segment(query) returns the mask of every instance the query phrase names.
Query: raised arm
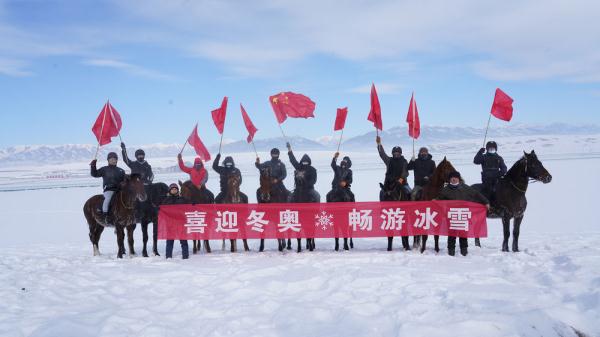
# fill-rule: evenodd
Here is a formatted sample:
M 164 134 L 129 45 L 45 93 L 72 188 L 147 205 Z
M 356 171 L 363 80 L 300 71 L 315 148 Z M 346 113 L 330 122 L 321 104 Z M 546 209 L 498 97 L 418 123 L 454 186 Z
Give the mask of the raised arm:
M 382 145 L 380 144 L 379 143 L 377 147 L 380 157 L 386 165 L 388 165 L 390 161 L 390 158 L 385 152 Z
M 484 148 L 481 148 L 477 153 L 474 158 L 474 164 L 479 165 L 483 163 L 483 158 L 484 160 L 483 154 L 485 150 Z
M 219 152 L 215 158 L 212 165 L 213 170 L 220 174 L 222 173 L 224 168 L 219 166 L 220 158 L 221 158 L 221 154 Z
M 129 167 L 131 168 L 131 162 L 127 155 L 126 147 L 124 143 L 122 141 L 121 143 L 122 155 L 124 163 Z
M 298 161 L 296 159 L 292 151 L 290 150 L 288 153 L 289 159 L 293 167 L 298 170 L 299 168 L 300 170 L 300 165 Z
M 96 166 L 97 160 L 95 159 L 90 163 L 91 171 L 91 176 L 97 178 L 103 176 L 100 174 L 102 173 L 98 171 Z
M 178 162 L 180 170 L 184 172 L 189 174 L 191 172 L 192 168 L 188 167 L 186 167 L 183 161 L 181 154 L 179 154 L 178 157 Z

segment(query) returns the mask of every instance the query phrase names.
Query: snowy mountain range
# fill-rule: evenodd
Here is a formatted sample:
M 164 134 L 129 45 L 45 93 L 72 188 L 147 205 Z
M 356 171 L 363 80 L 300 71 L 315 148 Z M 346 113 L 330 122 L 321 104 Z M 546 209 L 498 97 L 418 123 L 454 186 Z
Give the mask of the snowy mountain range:
M 93 144 L 66 144 L 64 145 L 25 145 L 8 147 L 0 150 L 0 166 L 8 166 L 16 164 L 37 163 L 64 163 L 88 160 L 93 157 L 97 146 Z M 517 124 L 491 128 L 488 133 L 488 139 L 520 136 L 577 135 L 595 135 L 600 134 L 600 126 L 594 125 L 573 125 L 561 123 L 543 125 L 531 125 Z M 419 146 L 426 145 L 430 146 L 443 144 L 449 142 L 482 139 L 485 132 L 484 128 L 441 126 L 423 126 L 421 130 L 421 136 L 418 141 Z M 300 136 L 293 136 L 287 137 L 294 149 L 301 149 L 301 151 L 330 151 L 336 148 L 338 140 L 337 135 L 323 136 L 313 140 Z M 148 158 L 160 158 L 173 157 L 181 150 L 181 144 L 171 144 L 158 143 L 152 144 L 133 146 L 127 149 L 131 158 L 136 148 L 143 148 Z M 375 130 L 361 135 L 346 138 L 343 142 L 343 148 L 348 151 L 369 151 L 374 149 Z M 396 144 L 407 145 L 411 143 L 411 139 L 407 135 L 407 130 L 405 126 L 384 130 L 380 134 L 385 144 Z M 273 147 L 285 148 L 285 140 L 281 137 L 254 140 L 257 151 L 266 152 Z M 241 153 L 254 151 L 251 145 L 244 140 L 237 140 L 223 145 L 223 152 L 234 153 Z M 102 148 L 99 153 L 98 158 L 104 158 L 108 152 L 114 151 L 120 154 L 120 149 L 116 142 Z M 194 156 L 192 149 L 188 146 L 184 152 L 186 156 Z M 218 149 L 218 144 L 209 146 L 210 153 L 216 153 Z

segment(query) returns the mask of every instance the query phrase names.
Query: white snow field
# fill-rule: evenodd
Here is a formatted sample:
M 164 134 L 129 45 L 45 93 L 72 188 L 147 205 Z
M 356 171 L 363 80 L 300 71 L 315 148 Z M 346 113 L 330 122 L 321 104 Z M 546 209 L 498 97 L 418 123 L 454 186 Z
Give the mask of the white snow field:
M 10 188 L 22 190 L 0 193 L 0 336 L 355 336 L 600 336 L 600 229 L 597 217 L 600 159 L 589 157 L 580 160 L 576 151 L 561 157 L 560 153 L 545 154 L 543 147 L 535 150 L 553 177 L 551 184 L 532 183 L 527 193 L 529 204 L 522 226 L 519 253 L 500 252 L 502 230 L 499 220 L 488 220 L 490 237 L 482 240 L 482 248 L 474 247 L 471 239 L 468 257 L 446 255 L 445 238 L 441 238 L 442 252 L 435 254 L 431 238 L 426 253 L 400 251 L 400 240 L 396 240 L 393 253 L 385 251 L 386 239 L 356 239 L 354 251 L 333 252 L 333 240 L 317 239 L 317 252 L 277 252 L 275 242 L 268 242 L 266 253 L 257 253 L 258 242 L 250 241 L 252 252 L 233 254 L 221 251 L 219 242 L 213 242 L 214 253 L 194 255 L 182 261 L 178 242 L 173 260 L 164 260 L 164 242 L 159 242 L 160 257 L 143 258 L 139 255 L 116 260 L 116 238 L 112 230 L 105 230 L 100 245 L 101 256 L 93 257 L 82 209 L 85 199 L 101 190 L 100 180 L 86 180 L 92 187 L 77 187 L 68 179 L 48 189 L 36 189 L 36 180 L 10 181 Z M 379 182 L 384 174 L 383 165 L 375 154 L 349 153 L 354 162 L 355 181 L 353 188 L 359 201 L 377 200 Z M 252 154 L 235 154 L 234 158 L 244 173 L 243 191 L 253 200 L 258 181 Z M 319 171 L 318 189 L 323 197 L 330 187 L 331 175 L 329 164 L 332 153 L 310 152 Z M 473 153 L 461 152 L 448 155 L 469 183 L 479 182 L 479 168 L 470 163 Z M 157 175 L 156 180 L 170 183 L 186 176 L 178 173 Z M 509 167 L 518 157 L 518 151 L 504 155 Z M 141 253 L 141 232 L 137 228 L 135 247 Z M 208 186 L 214 191 L 218 185 L 213 172 Z M 87 168 L 86 162 L 66 166 L 83 170 Z M 7 182 L 15 170 L 0 172 Z M 30 167 L 32 171 L 44 171 L 43 167 Z M 442 155 L 434 152 L 434 160 L 439 161 Z

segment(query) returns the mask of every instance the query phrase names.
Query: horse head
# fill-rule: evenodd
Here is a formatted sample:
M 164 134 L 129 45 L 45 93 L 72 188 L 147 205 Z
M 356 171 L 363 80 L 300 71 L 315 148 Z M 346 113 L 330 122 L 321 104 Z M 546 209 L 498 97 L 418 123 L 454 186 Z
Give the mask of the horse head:
M 402 186 L 400 183 L 396 182 L 386 182 L 385 184 L 379 183 L 380 187 L 383 192 L 383 197 L 384 201 L 398 201 L 403 199 L 403 191 Z
M 526 176 L 537 181 L 541 181 L 545 184 L 550 183 L 552 179 L 552 176 L 543 165 L 536 155 L 534 149 L 529 154 L 524 151 L 524 157 L 520 160 L 524 161 L 525 171 Z
M 305 184 L 306 181 L 305 176 L 305 171 L 294 170 L 294 176 L 295 186 L 298 188 L 302 188 Z
M 125 175 L 125 179 L 121 185 L 122 186 L 122 190 L 129 194 L 134 196 L 134 198 L 144 203 L 147 199 L 147 195 L 140 174 L 132 174 L 130 175 Z
M 239 190 L 241 178 L 238 174 L 231 174 L 228 178 L 227 182 L 228 186 L 228 191 L 233 192 L 239 192 Z
M 271 197 L 271 186 L 272 184 L 271 171 L 270 167 L 265 167 L 260 169 L 260 185 L 259 190 L 260 198 L 265 202 L 269 202 Z

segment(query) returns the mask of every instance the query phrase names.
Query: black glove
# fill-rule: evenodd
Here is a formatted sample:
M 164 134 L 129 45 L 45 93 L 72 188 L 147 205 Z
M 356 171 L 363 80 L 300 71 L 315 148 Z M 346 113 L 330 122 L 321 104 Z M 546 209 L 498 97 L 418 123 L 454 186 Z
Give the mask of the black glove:
M 97 159 L 95 159 L 90 162 L 90 166 L 95 166 L 97 162 Z
M 120 143 L 122 149 L 125 150 L 126 148 L 126 146 L 122 141 L 121 144 Z
M 483 154 L 485 152 L 485 148 L 481 148 L 479 151 L 479 153 Z

